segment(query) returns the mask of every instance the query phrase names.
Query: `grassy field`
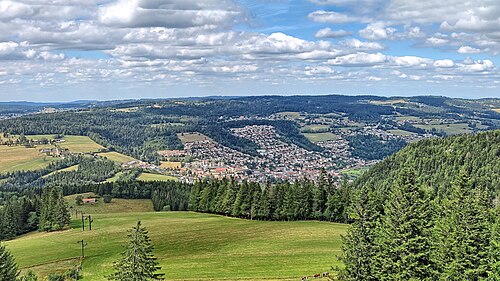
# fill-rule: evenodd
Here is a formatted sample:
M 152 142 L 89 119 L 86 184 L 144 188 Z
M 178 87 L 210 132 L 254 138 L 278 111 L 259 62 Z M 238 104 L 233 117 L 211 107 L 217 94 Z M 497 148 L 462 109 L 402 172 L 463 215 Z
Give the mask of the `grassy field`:
M 326 133 L 304 133 L 304 136 L 310 140 L 312 142 L 320 142 L 337 139 L 337 137 L 335 134 L 328 132 Z
M 65 198 L 72 213 L 77 210 L 86 214 L 95 214 L 118 213 L 143 212 L 153 212 L 153 206 L 151 200 L 147 199 L 128 200 L 126 199 L 113 198 L 110 203 L 104 203 L 102 198 L 98 198 L 97 203 L 93 204 L 76 205 L 75 198 L 79 195 L 73 195 L 67 196 Z M 93 197 L 96 195 L 93 193 L 85 193 L 82 194 L 84 198 Z
M 340 252 L 341 241 L 340 236 L 345 233 L 348 226 L 323 222 L 263 222 L 237 219 L 214 215 L 185 212 L 139 212 L 116 213 L 108 212 L 94 214 L 93 230 L 83 232 L 80 228 L 80 219 L 75 219 L 70 230 L 52 233 L 32 233 L 6 243 L 23 270 L 32 269 L 39 274 L 44 275 L 54 271 L 63 271 L 77 263 L 80 252 L 80 245 L 76 242 L 83 239 L 87 243 L 86 258 L 83 263 L 83 280 L 106 280 L 105 276 L 111 273 L 113 263 L 119 256 L 126 241 L 126 230 L 132 227 L 139 219 L 148 230 L 155 248 L 154 252 L 168 280 L 298 280 L 301 276 L 330 271 L 330 267 L 340 265 L 336 257 Z
M 104 147 L 96 143 L 88 137 L 86 136 L 65 136 L 64 138 L 65 142 L 64 142 L 59 145 L 63 148 L 68 148 L 71 152 L 76 153 L 83 153 L 96 152 L 100 149 L 103 149 Z
M 430 130 L 433 128 L 444 131 L 447 135 L 455 135 L 460 134 L 471 133 L 472 131 L 469 127 L 467 123 L 458 123 L 456 124 L 449 124 L 429 125 L 413 125 L 416 127 L 421 128 L 426 130 Z
M 388 132 L 398 136 L 411 136 L 416 135 L 415 133 L 403 130 L 397 129 L 393 130 L 388 130 Z
M 28 171 L 32 170 L 43 169 L 58 158 L 47 156 L 39 152 L 42 148 L 51 148 L 51 145 L 38 145 L 34 148 L 27 148 L 23 146 L 12 146 L 0 145 L 0 173 L 10 172 L 23 170 Z M 59 144 L 62 148 L 66 148 L 75 153 L 95 152 L 103 148 L 103 147 L 96 143 L 86 136 L 65 136 L 64 139 L 66 141 Z M 38 140 L 42 138 L 53 139 L 55 135 L 27 135 L 27 139 L 36 139 Z
M 182 165 L 181 166 L 181 162 L 161 162 L 160 167 L 164 169 L 180 169 Z
M 116 182 L 120 177 L 123 173 L 124 172 L 119 172 L 117 173 L 112 177 L 106 180 L 105 182 Z
M 26 148 L 23 146 L 10 146 L 0 145 L 0 173 L 4 173 L 23 170 L 27 171 L 41 169 L 47 167 L 51 163 L 57 159 L 53 157 L 44 155 L 38 151 L 43 148 L 49 148 L 49 145 L 39 146 L 35 148 Z
M 41 178 L 45 178 L 50 176 L 56 173 L 63 172 L 75 171 L 78 170 L 79 165 L 75 165 L 73 166 L 72 166 L 62 169 L 55 171 L 44 176 Z
M 180 134 L 177 134 L 178 138 L 180 139 L 183 144 L 191 142 L 202 141 L 210 139 L 206 136 L 200 133 L 184 133 Z
M 178 178 L 171 176 L 159 174 L 147 173 L 141 173 L 141 174 L 137 179 L 137 180 L 144 181 L 165 181 L 172 180 L 177 181 L 178 179 Z
M 329 125 L 320 125 L 317 124 L 313 125 L 307 125 L 301 128 L 301 131 L 308 132 L 321 132 L 328 131 L 330 127 Z
M 106 152 L 104 153 L 99 153 L 98 155 L 105 157 L 108 159 L 117 163 L 125 164 L 131 162 L 131 161 L 135 161 L 138 160 L 134 158 L 117 152 Z

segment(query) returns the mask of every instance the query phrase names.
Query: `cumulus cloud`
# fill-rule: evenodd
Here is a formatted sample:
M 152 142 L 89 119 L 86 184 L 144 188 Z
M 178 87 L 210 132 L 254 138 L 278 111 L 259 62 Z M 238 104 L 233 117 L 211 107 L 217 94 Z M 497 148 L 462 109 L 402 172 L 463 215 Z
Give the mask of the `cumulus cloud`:
M 235 20 L 241 15 L 241 11 L 236 7 L 232 1 L 208 0 L 201 1 L 187 0 L 118 0 L 120 1 L 101 7 L 98 11 L 99 19 L 103 24 L 125 27 L 157 27 L 180 28 L 185 28 L 197 26 L 219 26 Z
M 458 53 L 465 54 L 476 54 L 481 52 L 481 50 L 476 48 L 474 48 L 470 46 L 461 46 L 457 51 Z
M 372 53 L 365 53 L 361 52 L 359 53 L 346 55 L 344 56 L 340 56 L 334 59 L 328 60 L 327 64 L 343 66 L 371 66 L 386 62 L 387 60 L 387 56 L 380 53 L 370 54 Z
M 346 31 L 341 29 L 339 30 L 333 30 L 330 28 L 325 28 L 318 30 L 315 35 L 316 38 L 339 38 L 352 35 L 352 32 Z
M 355 17 L 345 14 L 332 11 L 328 11 L 321 10 L 310 13 L 308 16 L 308 18 L 316 22 L 323 23 L 332 23 L 336 24 L 341 23 L 345 23 L 354 22 L 360 20 L 360 18 Z
M 371 23 L 367 25 L 367 27 L 359 31 L 360 36 L 366 39 L 373 40 L 378 40 L 389 39 L 393 37 L 397 30 L 395 28 L 391 27 L 386 27 L 386 24 L 382 22 L 377 22 L 375 23 Z

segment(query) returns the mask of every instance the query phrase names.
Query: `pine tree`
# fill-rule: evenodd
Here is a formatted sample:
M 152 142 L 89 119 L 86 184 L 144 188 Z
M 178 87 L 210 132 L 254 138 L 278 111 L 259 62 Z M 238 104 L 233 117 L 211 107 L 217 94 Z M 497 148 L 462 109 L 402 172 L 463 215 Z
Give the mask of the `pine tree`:
M 495 281 L 500 280 L 500 205 L 499 203 L 494 213 L 494 217 L 495 219 L 492 227 L 490 243 L 489 252 L 489 267 L 488 280 Z
M 479 187 L 473 189 L 470 182 L 470 178 L 466 174 L 462 172 L 454 182 L 452 188 L 451 199 L 445 200 L 441 216 L 436 225 L 435 236 L 436 244 L 436 254 L 434 258 L 438 266 L 440 280 L 478 280 L 487 276 L 488 264 L 488 250 L 490 245 L 491 229 L 489 215 L 491 205 L 491 201 L 488 197 L 486 191 Z
M 345 266 L 340 273 L 340 279 L 346 281 L 355 281 L 359 280 L 374 281 L 378 279 L 375 276 L 377 269 L 374 262 L 378 249 L 375 244 L 376 227 L 379 215 L 370 198 L 370 193 L 364 190 L 360 190 L 356 194 L 352 207 L 352 211 L 350 214 L 350 218 L 353 222 L 346 236 L 342 237 L 343 243 L 342 242 L 343 255 L 341 258 Z
M 392 189 L 388 201 L 383 209 L 385 213 L 377 230 L 377 235 L 376 244 L 380 247 L 380 251 L 376 261 L 380 266 L 380 270 L 378 276 L 380 280 L 433 280 L 434 270 L 432 259 L 431 231 L 432 227 L 433 219 L 429 201 L 424 192 L 416 185 L 414 174 L 408 170 L 403 170 Z
M 128 233 L 129 242 L 125 251 L 122 256 L 114 265 L 114 273 L 108 277 L 109 280 L 130 281 L 138 281 L 163 280 L 163 274 L 155 273 L 162 268 L 157 265 L 159 264 L 157 260 L 153 255 L 153 247 L 147 231 L 144 227 L 141 227 L 141 222 L 138 220 L 137 225 Z
M 18 268 L 13 256 L 11 254 L 6 248 L 5 246 L 0 244 L 0 280 L 5 281 L 16 281 L 17 277 L 19 274 Z

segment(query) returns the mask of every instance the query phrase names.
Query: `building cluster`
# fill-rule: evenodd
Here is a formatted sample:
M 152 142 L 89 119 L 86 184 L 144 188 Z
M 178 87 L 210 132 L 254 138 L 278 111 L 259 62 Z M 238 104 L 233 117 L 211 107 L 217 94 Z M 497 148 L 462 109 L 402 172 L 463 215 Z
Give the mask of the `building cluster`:
M 294 144 L 286 143 L 272 126 L 258 125 L 254 125 L 232 130 L 235 135 L 251 140 L 259 146 L 258 155 L 249 155 L 221 145 L 209 139 L 200 141 L 189 142 L 185 144 L 185 149 L 181 151 L 165 151 L 160 153 L 165 156 L 177 156 L 184 155 L 191 160 L 184 163 L 183 167 L 172 173 L 183 181 L 193 181 L 199 178 L 213 177 L 218 178 L 231 177 L 237 180 L 245 180 L 263 182 L 271 180 L 296 180 L 305 178 L 314 179 L 318 176 L 322 169 L 326 169 L 332 176 L 338 176 L 339 163 L 349 158 L 348 145 L 345 141 L 341 141 L 337 144 L 332 141 L 324 145 L 328 149 L 324 152 L 309 151 Z M 353 167 L 359 163 L 352 163 Z

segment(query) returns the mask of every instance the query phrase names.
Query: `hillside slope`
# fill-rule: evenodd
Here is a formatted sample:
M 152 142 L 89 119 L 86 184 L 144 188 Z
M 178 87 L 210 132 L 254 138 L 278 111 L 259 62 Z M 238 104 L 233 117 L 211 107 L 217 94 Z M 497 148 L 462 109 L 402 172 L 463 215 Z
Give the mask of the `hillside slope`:
M 417 182 L 430 188 L 435 194 L 446 193 L 452 182 L 462 169 L 469 174 L 474 185 L 481 185 L 498 194 L 500 190 L 500 130 L 496 130 L 472 135 L 463 135 L 444 138 L 437 138 L 425 140 L 411 144 L 373 167 L 354 182 L 354 188 L 366 188 L 372 190 L 376 190 L 382 194 L 391 186 L 403 168 L 409 168 L 416 173 Z

